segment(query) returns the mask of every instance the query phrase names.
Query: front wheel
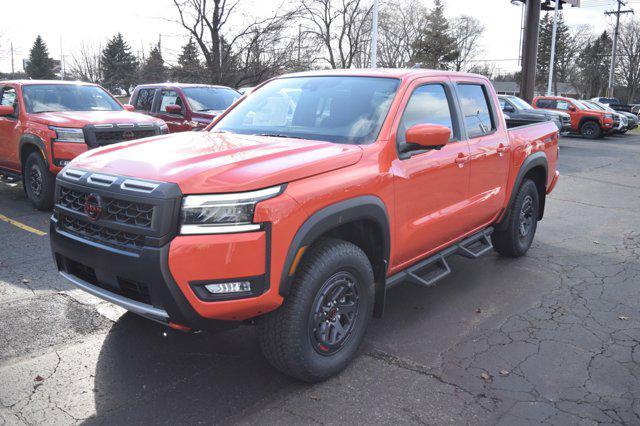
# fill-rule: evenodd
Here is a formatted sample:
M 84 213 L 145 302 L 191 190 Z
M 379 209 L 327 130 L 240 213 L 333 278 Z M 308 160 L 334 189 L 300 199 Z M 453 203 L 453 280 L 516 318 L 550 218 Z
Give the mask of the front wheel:
M 259 323 L 259 338 L 264 355 L 271 364 L 285 374 L 306 382 L 317 382 L 328 378 L 342 371 L 355 356 L 363 340 L 368 323 L 373 311 L 374 291 L 374 279 L 371 265 L 365 253 L 355 244 L 336 239 L 323 239 L 312 247 L 300 267 L 290 292 L 280 309 L 266 315 Z
M 491 236 L 492 243 L 495 249 L 499 254 L 510 257 L 519 257 L 525 254 L 531 246 L 536 232 L 540 206 L 538 189 L 534 181 L 526 179 L 519 188 L 515 199 L 510 209 L 507 221 L 501 229 L 495 231 Z
M 593 121 L 589 121 L 584 123 L 583 123 L 580 129 L 580 132 L 582 136 L 588 139 L 596 139 L 602 137 L 602 132 L 599 124 Z
M 27 197 L 36 208 L 43 211 L 51 210 L 53 204 L 55 180 L 53 174 L 49 172 L 46 162 L 38 152 L 32 152 L 27 158 L 24 168 L 24 184 Z

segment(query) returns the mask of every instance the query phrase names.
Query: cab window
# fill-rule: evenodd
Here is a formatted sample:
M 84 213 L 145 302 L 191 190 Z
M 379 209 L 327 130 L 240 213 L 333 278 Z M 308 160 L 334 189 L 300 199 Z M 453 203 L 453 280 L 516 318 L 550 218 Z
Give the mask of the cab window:
M 406 105 L 398 130 L 396 138 L 400 152 L 406 144 L 406 131 L 411 127 L 418 124 L 433 124 L 442 125 L 448 127 L 451 131 L 450 141 L 455 140 L 456 129 L 454 128 L 452 116 L 451 105 L 444 87 L 442 84 L 428 84 L 415 89 Z
M 541 98 L 536 101 L 536 105 L 538 108 L 549 109 L 555 109 L 556 107 L 556 101 L 551 99 L 547 99 Z
M 134 105 L 134 109 L 141 111 L 149 111 L 152 109 L 153 101 L 155 95 L 156 89 L 150 88 L 140 89 L 136 98 Z
M 12 115 L 5 116 L 11 118 L 17 118 L 19 113 L 16 90 L 12 87 L 6 87 L 2 89 L 2 93 L 0 99 L 0 104 L 4 106 L 8 105 L 14 107 L 14 111 Z
M 564 100 L 558 100 L 556 104 L 556 109 L 560 110 L 565 111 L 569 110 L 569 106 L 570 106 L 569 102 L 568 102 Z
M 497 129 L 492 114 L 489 101 L 485 87 L 480 84 L 468 84 L 459 84 L 458 89 L 460 102 L 469 139 L 479 137 L 490 133 Z
M 167 105 L 176 105 L 183 106 L 183 102 L 178 94 L 175 90 L 170 90 L 164 89 L 161 91 L 160 112 L 166 112 Z

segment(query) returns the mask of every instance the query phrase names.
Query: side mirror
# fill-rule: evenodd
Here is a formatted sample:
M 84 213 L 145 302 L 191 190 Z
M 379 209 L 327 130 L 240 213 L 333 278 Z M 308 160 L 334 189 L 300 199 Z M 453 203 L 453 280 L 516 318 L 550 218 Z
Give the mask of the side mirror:
M 173 105 L 167 105 L 166 108 L 166 112 L 170 114 L 182 114 L 182 108 L 181 106 L 176 104 L 171 104 Z
M 129 104 L 124 104 L 123 106 L 126 111 L 134 112 L 135 111 L 135 107 L 133 105 Z
M 568 110 L 572 112 L 578 111 L 576 110 L 578 109 L 574 106 L 569 106 Z
M 5 116 L 12 115 L 14 112 L 14 106 L 8 105 L 0 105 L 0 116 Z
M 418 124 L 409 128 L 406 132 L 406 142 L 419 145 L 426 148 L 439 148 L 445 145 L 449 142 L 451 134 L 451 130 L 445 126 L 433 124 Z
M 503 107 L 503 112 L 508 113 L 513 113 L 515 111 L 513 106 L 509 105 L 505 105 L 504 109 Z

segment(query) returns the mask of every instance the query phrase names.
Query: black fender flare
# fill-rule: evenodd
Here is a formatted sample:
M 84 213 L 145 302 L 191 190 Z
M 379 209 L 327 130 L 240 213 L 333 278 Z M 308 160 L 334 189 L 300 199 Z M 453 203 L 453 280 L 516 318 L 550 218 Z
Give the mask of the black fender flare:
M 368 195 L 348 199 L 328 206 L 316 212 L 307 219 L 298 230 L 290 244 L 285 260 L 280 282 L 279 294 L 284 297 L 288 295 L 294 278 L 289 275 L 289 271 L 300 248 L 311 244 L 324 234 L 342 225 L 360 220 L 371 220 L 380 227 L 382 236 L 384 259 L 385 263 L 383 277 L 386 276 L 386 269 L 388 265 L 390 254 L 390 223 L 385 204 L 381 199 L 375 196 Z M 381 284 L 385 286 L 384 277 Z M 377 294 L 379 288 L 375 288 Z M 380 282 L 375 284 L 379 286 Z
M 506 213 L 500 222 L 495 228 L 502 231 L 509 217 L 512 205 L 515 200 L 518 188 L 520 187 L 526 174 L 534 168 L 541 166 L 545 169 L 545 180 L 544 185 L 546 191 L 546 183 L 548 180 L 548 161 L 546 155 L 542 150 L 531 154 L 525 158 L 517 174 L 506 209 Z M 539 219 L 541 219 L 543 214 L 545 201 L 543 196 L 541 200 L 542 207 L 540 211 L 540 215 Z
M 579 130 L 585 122 L 589 122 L 591 121 L 596 122 L 600 127 L 602 124 L 600 117 L 596 116 L 586 116 L 582 118 L 581 119 L 579 123 L 578 128 Z
M 22 158 L 22 150 L 25 145 L 33 145 L 37 147 L 43 155 L 46 162 L 50 165 L 50 160 L 47 155 L 46 145 L 42 139 L 35 135 L 27 133 L 21 136 L 19 143 L 19 151 L 21 164 L 24 164 L 24 161 L 26 161 L 26 158 Z

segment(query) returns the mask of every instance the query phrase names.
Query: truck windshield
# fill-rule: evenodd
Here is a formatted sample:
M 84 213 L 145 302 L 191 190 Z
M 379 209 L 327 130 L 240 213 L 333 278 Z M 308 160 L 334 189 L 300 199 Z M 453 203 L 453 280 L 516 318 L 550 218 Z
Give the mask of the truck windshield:
M 191 88 L 184 88 L 183 91 L 187 99 L 192 110 L 197 112 L 216 111 L 225 110 L 242 95 L 234 90 L 227 88 L 201 87 L 193 87 Z
M 23 90 L 24 103 L 27 112 L 32 113 L 52 112 L 75 111 L 120 111 L 124 108 L 116 101 L 103 89 L 97 86 L 50 84 L 38 85 L 24 85 Z
M 258 89 L 233 109 L 214 126 L 211 131 L 317 140 L 349 144 L 364 144 L 371 143 L 376 139 L 400 83 L 398 79 L 388 78 L 346 76 L 316 76 L 312 77 L 293 77 L 277 79 Z

